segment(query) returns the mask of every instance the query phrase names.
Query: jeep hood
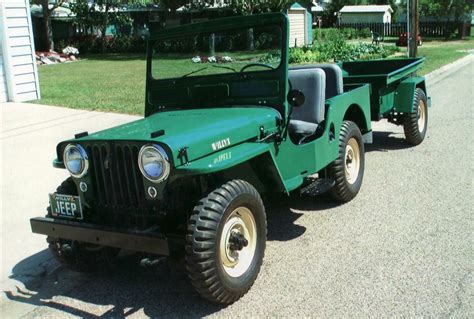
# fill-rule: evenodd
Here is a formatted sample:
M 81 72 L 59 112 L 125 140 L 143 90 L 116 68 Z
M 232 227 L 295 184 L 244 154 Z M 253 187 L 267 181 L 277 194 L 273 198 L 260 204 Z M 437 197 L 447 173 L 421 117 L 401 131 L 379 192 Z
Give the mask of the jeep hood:
M 277 126 L 277 119 L 281 118 L 280 114 L 274 109 L 266 107 L 234 107 L 230 108 L 199 109 L 176 111 L 160 112 L 139 120 L 95 133 L 75 140 L 77 142 L 96 141 L 142 141 L 146 143 L 156 143 L 166 145 L 176 167 L 185 163 L 178 154 L 181 149 L 186 148 L 187 160 L 191 161 L 251 139 L 257 139 L 260 135 L 260 128 L 263 127 L 266 132 L 274 130 Z M 159 131 L 164 130 L 163 135 L 152 138 L 151 133 Z

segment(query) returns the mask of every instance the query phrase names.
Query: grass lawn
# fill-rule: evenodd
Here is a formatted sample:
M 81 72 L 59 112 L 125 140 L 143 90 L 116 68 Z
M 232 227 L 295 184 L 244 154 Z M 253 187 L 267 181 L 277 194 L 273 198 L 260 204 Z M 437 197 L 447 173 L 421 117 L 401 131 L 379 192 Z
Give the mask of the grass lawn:
M 418 48 L 418 56 L 426 56 L 426 61 L 424 66 L 420 73 L 422 76 L 437 69 L 442 66 L 452 62 L 469 54 L 468 50 L 474 51 L 474 37 L 470 37 L 465 40 L 449 41 L 440 40 L 430 41 L 424 40 L 423 45 Z
M 80 61 L 72 63 L 39 66 L 39 75 L 42 99 L 36 102 L 42 104 L 61 106 L 73 108 L 135 114 L 143 114 L 145 95 L 145 55 L 134 55 L 106 54 L 86 57 Z M 444 65 L 454 61 L 468 54 L 466 50 L 474 50 L 474 37 L 465 40 L 445 41 L 441 39 L 424 39 L 423 46 L 419 48 L 419 56 L 426 56 L 426 63 L 420 74 L 424 75 Z M 210 68 L 200 74 L 218 71 L 214 68 Z M 167 72 L 174 73 L 180 70 L 168 68 Z M 204 67 L 209 65 L 197 64 L 196 67 Z M 166 71 L 166 65 L 161 70 Z
M 145 97 L 145 81 L 146 59 L 144 55 L 136 55 L 106 54 L 89 56 L 77 62 L 71 63 L 38 66 L 42 99 L 35 103 L 82 109 L 105 111 L 134 114 L 143 114 Z M 160 63 L 153 64 L 156 69 L 156 74 L 161 78 L 178 77 L 196 70 L 196 75 L 200 75 L 235 72 L 229 69 L 219 68 L 219 66 L 229 67 L 239 70 L 246 64 L 258 61 L 258 55 L 248 56 L 239 53 L 237 61 L 230 63 L 226 63 L 221 65 L 193 63 L 189 57 L 173 61 L 166 59 L 156 60 Z
M 103 55 L 91 56 L 78 62 L 52 65 L 42 65 L 38 67 L 41 93 L 42 99 L 37 101 L 37 103 L 83 109 L 106 111 L 134 114 L 143 114 L 145 95 L 145 70 L 146 62 L 145 55 L 128 55 L 109 54 Z

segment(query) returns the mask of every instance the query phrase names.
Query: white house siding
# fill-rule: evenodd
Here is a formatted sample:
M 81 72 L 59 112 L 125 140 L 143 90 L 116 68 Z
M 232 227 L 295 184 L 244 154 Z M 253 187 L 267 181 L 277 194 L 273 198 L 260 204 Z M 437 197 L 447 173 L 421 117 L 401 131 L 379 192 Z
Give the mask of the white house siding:
M 345 13 L 341 13 L 341 23 L 375 23 L 390 22 L 390 14 L 389 12 L 383 13 L 385 12 L 372 12 L 362 13 L 356 12 L 358 13 L 343 12 Z M 388 14 L 388 19 L 383 17 Z
M 3 75 L 6 85 L 8 100 L 21 102 L 40 98 L 40 93 L 34 51 L 34 46 L 30 12 L 28 0 L 2 0 L 0 3 L 0 37 L 3 60 Z M 2 91 L 0 79 L 0 93 Z
M 3 64 L 3 57 L 2 48 L 1 37 L 0 40 L 0 103 L 6 102 L 8 99 L 6 77 Z
M 301 46 L 305 45 L 306 41 L 305 37 L 306 35 L 306 10 L 300 10 L 298 9 L 294 10 L 290 9 L 288 12 L 289 22 L 290 27 L 289 28 L 289 45 L 292 47 L 296 45 Z

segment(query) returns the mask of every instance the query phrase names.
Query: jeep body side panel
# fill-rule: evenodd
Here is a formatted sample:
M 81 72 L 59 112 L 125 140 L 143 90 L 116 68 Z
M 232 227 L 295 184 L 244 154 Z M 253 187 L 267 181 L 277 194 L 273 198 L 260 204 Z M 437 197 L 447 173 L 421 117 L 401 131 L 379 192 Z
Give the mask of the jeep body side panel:
M 325 122 L 319 125 L 324 125 L 324 130 L 322 135 L 314 141 L 300 145 L 296 145 L 288 139 L 283 143 L 277 147 L 273 147 L 273 154 L 277 165 L 283 179 L 287 191 L 294 190 L 302 184 L 304 177 L 316 173 L 327 166 L 337 158 L 338 154 L 338 147 L 339 133 L 344 120 L 352 120 L 357 122 L 357 120 L 345 117 L 351 108 L 359 108 L 363 115 L 362 123 L 357 123 L 363 134 L 371 131 L 370 114 L 369 89 L 369 85 L 363 85 L 355 89 L 334 97 L 326 101 L 327 112 Z
M 176 169 L 184 174 L 194 175 L 209 174 L 226 170 L 251 160 L 263 154 L 270 154 L 272 160 L 269 164 L 274 166 L 281 184 L 286 192 L 292 191 L 302 184 L 304 177 L 315 173 L 324 168 L 338 157 L 338 142 L 340 129 L 344 120 L 351 120 L 357 123 L 363 133 L 371 132 L 369 90 L 369 85 L 362 85 L 352 90 L 327 100 L 327 116 L 325 121 L 323 134 L 315 140 L 301 145 L 296 145 L 288 137 L 280 143 L 272 142 L 246 142 L 190 162 L 186 165 L 180 166 Z M 361 118 L 348 118 L 349 111 L 355 109 L 360 110 Z

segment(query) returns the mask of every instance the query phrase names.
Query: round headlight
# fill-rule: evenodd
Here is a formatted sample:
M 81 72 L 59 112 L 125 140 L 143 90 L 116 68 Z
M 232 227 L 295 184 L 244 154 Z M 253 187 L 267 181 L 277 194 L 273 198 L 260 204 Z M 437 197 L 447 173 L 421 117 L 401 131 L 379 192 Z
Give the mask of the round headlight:
M 63 160 L 66 167 L 72 176 L 76 178 L 79 178 L 85 175 L 87 172 L 89 164 L 87 154 L 82 146 L 72 144 L 68 144 L 64 150 Z
M 157 145 L 145 145 L 140 150 L 138 158 L 138 162 L 140 170 L 144 177 L 153 182 L 160 182 L 167 178 L 169 174 L 170 170 L 170 166 L 167 154 L 161 146 Z

